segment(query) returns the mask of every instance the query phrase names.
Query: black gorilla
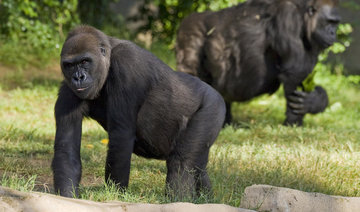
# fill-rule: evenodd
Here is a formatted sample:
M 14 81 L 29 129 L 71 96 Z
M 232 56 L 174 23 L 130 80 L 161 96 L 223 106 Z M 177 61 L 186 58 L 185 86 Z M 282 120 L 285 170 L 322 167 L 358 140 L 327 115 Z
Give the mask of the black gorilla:
M 180 198 L 188 195 L 192 195 L 202 189 L 209 190 L 211 186 L 206 170 L 209 149 L 215 140 L 220 130 L 225 117 L 225 104 L 221 96 L 212 88 L 197 78 L 186 74 L 174 71 L 149 52 L 140 48 L 131 42 L 110 37 L 100 31 L 88 26 L 79 26 L 69 33 L 61 53 L 61 67 L 65 79 L 60 89 L 55 107 L 56 126 L 55 151 L 52 164 L 55 191 L 64 196 L 71 197 L 73 192 L 78 196 L 78 188 L 81 176 L 80 146 L 81 142 L 82 123 L 83 117 L 89 117 L 95 120 L 108 132 L 109 141 L 105 172 L 106 180 L 111 180 L 121 187 L 126 187 L 129 181 L 130 163 L 132 153 L 145 157 L 167 160 L 167 176 L 166 180 L 169 194 Z
M 231 111 L 230 104 L 234 101 L 245 101 L 265 93 L 273 94 L 283 82 L 287 104 L 285 124 L 296 125 L 302 125 L 304 114 L 309 113 L 318 113 L 323 111 L 328 103 L 327 93 L 322 87 L 318 86 L 311 92 L 296 91 L 297 87 L 302 86 L 302 82 L 312 71 L 317 61 L 317 57 L 321 51 L 333 44 L 336 39 L 336 29 L 340 18 L 335 8 L 337 0 L 248 0 L 247 2 L 216 12 L 195 13 L 184 19 L 178 31 L 176 49 L 178 70 L 187 73 L 198 76 L 221 93 L 225 100 L 227 106 L 226 123 L 231 121 Z

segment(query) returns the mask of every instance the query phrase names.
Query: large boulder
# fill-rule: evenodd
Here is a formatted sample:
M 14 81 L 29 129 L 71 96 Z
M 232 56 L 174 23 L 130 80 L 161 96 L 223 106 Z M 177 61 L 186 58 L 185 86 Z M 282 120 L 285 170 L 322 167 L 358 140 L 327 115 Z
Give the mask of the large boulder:
M 246 188 L 241 202 L 240 207 L 253 209 L 258 211 L 285 212 L 355 212 L 360 211 L 360 198 L 356 197 L 348 197 L 334 196 L 317 193 L 310 193 L 287 188 L 276 187 L 267 185 L 254 185 Z

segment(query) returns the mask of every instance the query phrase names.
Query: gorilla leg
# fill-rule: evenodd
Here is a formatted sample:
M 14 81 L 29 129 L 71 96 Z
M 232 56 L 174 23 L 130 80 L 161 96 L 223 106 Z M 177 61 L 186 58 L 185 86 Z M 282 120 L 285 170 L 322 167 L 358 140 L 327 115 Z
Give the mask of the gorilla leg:
M 195 161 L 185 161 L 177 155 L 172 155 L 167 161 L 167 165 L 168 171 L 166 180 L 168 188 L 167 194 L 174 198 L 174 193 L 178 194 L 177 198 L 181 200 L 188 197 L 193 197 L 201 192 L 210 193 L 211 191 L 211 182 L 206 170 L 206 167 L 208 159 L 209 149 L 207 149 L 201 154 L 194 158 Z
M 196 187 L 196 191 L 198 195 L 201 192 L 210 193 L 211 191 L 211 184 L 210 179 L 206 170 L 206 167 L 208 159 L 209 149 L 207 151 L 203 151 L 205 152 L 201 155 L 200 154 L 200 159 L 197 161 L 200 162 L 196 165 L 195 170 Z
M 286 118 L 283 124 L 287 126 L 301 126 L 303 125 L 303 121 L 304 115 L 301 115 L 293 113 L 292 109 L 287 105 L 286 110 Z
M 231 102 L 226 102 L 226 113 L 225 117 L 224 126 L 227 125 L 231 124 L 232 120 L 231 107 Z
M 166 162 L 167 164 L 167 169 L 166 186 L 167 184 L 166 191 L 167 195 L 172 198 L 177 198 L 180 200 L 187 198 L 191 198 L 196 195 L 194 189 L 195 185 L 194 170 L 188 162 L 183 160 L 185 159 L 178 153 L 175 153 L 168 158 Z
M 174 150 L 167 161 L 168 172 L 166 181 L 171 194 L 175 191 L 178 195 L 179 198 L 189 197 L 194 196 L 196 192 L 203 190 L 206 191 L 210 191 L 211 189 L 210 181 L 206 170 L 206 166 L 208 161 L 208 156 L 210 147 L 214 142 L 222 126 L 224 119 L 225 107 L 221 103 L 221 105 L 216 102 L 211 102 L 211 104 L 204 105 L 192 118 L 187 124 L 187 128 L 180 132 L 180 133 L 176 140 L 176 145 Z M 222 100 L 217 102 L 222 102 Z

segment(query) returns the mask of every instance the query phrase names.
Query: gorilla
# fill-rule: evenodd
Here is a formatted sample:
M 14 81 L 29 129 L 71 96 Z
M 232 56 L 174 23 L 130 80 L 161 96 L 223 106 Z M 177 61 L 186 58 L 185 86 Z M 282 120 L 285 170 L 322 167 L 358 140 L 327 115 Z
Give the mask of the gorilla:
M 78 189 L 81 176 L 81 169 L 80 150 L 83 118 L 88 117 L 94 119 L 107 131 L 109 138 L 108 150 L 105 167 L 105 177 L 107 182 L 111 181 L 121 188 L 127 188 L 129 180 L 130 166 L 132 153 L 148 158 L 166 160 L 167 168 L 167 194 L 171 197 L 181 198 L 195 195 L 203 190 L 208 192 L 211 188 L 210 182 L 206 169 L 210 147 L 214 142 L 222 126 L 225 116 L 226 107 L 223 99 L 220 94 L 210 86 L 193 76 L 179 72 L 175 72 L 152 54 L 129 41 L 113 38 L 90 26 L 80 26 L 70 31 L 61 51 L 61 67 L 64 77 L 55 106 L 56 131 L 52 166 L 55 192 L 67 197 L 78 196 Z
M 231 102 L 236 101 L 241 102 L 266 93 L 272 94 L 283 84 L 285 95 L 287 102 L 285 124 L 302 126 L 305 113 L 315 114 L 324 111 L 328 103 L 328 97 L 326 91 L 318 85 L 312 91 L 306 91 L 302 83 L 312 71 L 317 62 L 317 58 L 320 52 L 333 44 L 336 40 L 336 30 L 340 17 L 335 7 L 337 4 L 337 0 L 249 0 L 232 7 L 216 12 L 207 11 L 202 13 L 194 13 L 184 19 L 178 30 L 176 48 L 177 67 L 179 71 L 197 76 L 220 92 L 225 99 L 227 110 L 225 123 L 231 123 Z

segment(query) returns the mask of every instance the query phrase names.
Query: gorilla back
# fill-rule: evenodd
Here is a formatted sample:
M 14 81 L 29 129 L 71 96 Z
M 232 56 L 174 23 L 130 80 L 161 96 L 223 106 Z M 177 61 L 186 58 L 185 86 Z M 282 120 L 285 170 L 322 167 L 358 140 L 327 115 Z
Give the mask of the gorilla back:
M 272 94 L 283 84 L 287 103 L 287 107 L 285 124 L 302 125 L 303 118 L 306 113 L 315 113 L 322 112 L 328 104 L 328 98 L 326 92 L 322 87 L 318 86 L 311 92 L 297 91 L 297 87 L 301 87 L 304 80 L 313 70 L 320 52 L 331 45 L 336 39 L 336 28 L 340 19 L 335 7 L 337 0 L 248 0 L 247 2 L 216 12 L 195 13 L 184 19 L 178 31 L 176 48 L 177 66 L 179 71 L 189 73 L 199 77 L 212 86 L 222 94 L 227 104 L 227 123 L 231 121 L 230 104 L 234 101 L 246 101 L 256 96 L 267 93 Z
M 127 187 L 129 179 L 131 155 L 134 153 L 144 157 L 167 160 L 167 191 L 170 195 L 180 197 L 191 196 L 203 189 L 210 190 L 210 182 L 206 171 L 209 149 L 215 140 L 221 128 L 225 113 L 225 105 L 221 96 L 209 86 L 193 76 L 174 71 L 149 52 L 128 41 L 120 40 L 107 36 L 100 31 L 88 26 L 80 26 L 70 32 L 63 47 L 61 55 L 61 67 L 65 79 L 60 89 L 55 107 L 56 128 L 55 151 L 52 164 L 55 191 L 64 196 L 78 195 L 78 188 L 81 176 L 80 146 L 81 138 L 82 118 L 87 117 L 94 119 L 108 132 L 109 140 L 108 150 L 105 168 L 105 177 L 107 181 L 111 180 L 120 187 Z

